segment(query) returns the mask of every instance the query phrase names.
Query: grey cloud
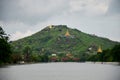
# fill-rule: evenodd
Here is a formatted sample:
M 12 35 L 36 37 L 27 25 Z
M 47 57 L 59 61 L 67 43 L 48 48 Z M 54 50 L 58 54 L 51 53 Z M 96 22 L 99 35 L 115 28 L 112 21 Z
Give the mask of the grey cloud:
M 96 7 L 99 3 L 101 4 L 103 3 L 104 4 L 103 0 L 99 1 L 99 0 L 92 1 L 86 0 L 85 1 L 79 0 L 68 0 L 70 1 L 66 0 L 0 0 L 0 12 L 1 10 L 0 19 L 2 21 L 16 21 L 23 22 L 29 24 L 35 24 L 39 22 L 43 22 L 47 20 L 49 20 L 53 17 L 58 15 L 62 15 L 67 14 L 67 15 L 72 14 L 78 14 L 82 16 L 87 15 L 93 15 L 93 16 L 97 14 L 97 15 L 101 13 L 102 14 L 105 12 L 100 8 L 99 8 L 100 6 L 99 5 L 96 9 L 95 5 Z M 100 9 L 97 9 L 98 8 Z
M 17 2 L 14 0 L 9 1 L 11 0 L 0 0 L 0 4 L 1 6 L 0 11 L 1 9 L 0 19 L 4 20 L 8 20 L 12 18 L 16 18 L 20 15 L 22 10 L 21 10 L 19 6 L 17 6 Z
M 27 23 L 31 24 L 32 23 L 37 23 L 39 21 L 44 21 L 48 19 L 53 16 L 57 15 L 62 14 L 63 11 L 67 9 L 67 5 L 62 5 L 67 1 L 65 0 L 66 1 L 60 0 L 62 1 L 58 0 L 60 1 L 56 0 L 46 0 L 48 1 L 42 0 L 34 0 L 36 1 L 32 0 L 0 0 L 0 9 L 1 13 L 0 16 L 0 20 L 7 21 L 17 20 L 18 21 Z M 31 2 L 34 1 L 34 3 Z
M 120 0 L 112 0 L 110 4 L 109 3 L 108 14 L 120 14 Z

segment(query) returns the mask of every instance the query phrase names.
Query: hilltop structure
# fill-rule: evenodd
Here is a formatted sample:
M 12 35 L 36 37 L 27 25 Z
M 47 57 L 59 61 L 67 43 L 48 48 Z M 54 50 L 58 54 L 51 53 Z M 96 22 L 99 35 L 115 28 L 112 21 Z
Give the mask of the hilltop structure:
M 70 36 L 70 34 L 68 30 L 67 29 L 65 36 L 68 37 Z
M 53 25 L 49 25 L 50 30 L 52 27 L 53 29 Z
M 68 30 L 68 28 L 64 36 L 64 37 L 69 38 L 75 38 L 75 36 L 70 34 L 70 32 Z
M 97 53 L 102 53 L 102 50 L 100 45 L 97 51 Z

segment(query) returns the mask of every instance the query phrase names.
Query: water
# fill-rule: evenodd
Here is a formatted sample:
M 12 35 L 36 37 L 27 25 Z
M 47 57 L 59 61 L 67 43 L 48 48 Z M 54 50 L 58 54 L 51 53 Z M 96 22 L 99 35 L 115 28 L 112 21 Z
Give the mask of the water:
M 97 64 L 83 63 L 40 63 L 38 64 L 21 65 L 15 65 L 7 67 L 0 68 L 0 80 L 120 80 L 120 66 L 114 65 Z

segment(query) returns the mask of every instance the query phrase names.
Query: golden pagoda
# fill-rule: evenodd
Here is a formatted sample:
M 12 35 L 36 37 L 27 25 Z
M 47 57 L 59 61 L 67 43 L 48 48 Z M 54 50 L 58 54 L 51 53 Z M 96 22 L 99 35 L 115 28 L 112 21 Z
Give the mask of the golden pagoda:
M 51 24 L 49 27 L 50 29 L 54 27 L 52 26 Z
M 97 51 L 98 53 L 102 53 L 102 50 L 100 46 L 99 47 Z
M 65 35 L 66 37 L 70 36 L 69 31 L 67 30 Z

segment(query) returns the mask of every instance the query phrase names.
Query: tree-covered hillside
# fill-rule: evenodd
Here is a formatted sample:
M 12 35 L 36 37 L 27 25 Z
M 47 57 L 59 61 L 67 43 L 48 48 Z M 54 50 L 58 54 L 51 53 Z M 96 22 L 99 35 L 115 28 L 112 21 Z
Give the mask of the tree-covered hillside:
M 23 53 L 25 47 L 28 46 L 31 48 L 33 54 L 34 53 L 39 53 L 37 54 L 44 52 L 46 52 L 50 54 L 56 53 L 55 54 L 63 53 L 67 54 L 66 53 L 76 54 L 87 53 L 96 53 L 98 49 L 99 45 L 103 50 L 105 49 L 114 48 L 112 47 L 119 43 L 117 42 L 115 42 L 110 40 L 106 38 L 99 37 L 95 35 L 93 35 L 87 34 L 76 29 L 73 29 L 69 28 L 65 25 L 52 25 L 48 26 L 42 30 L 32 35 L 19 40 L 15 41 L 12 42 L 13 48 L 14 51 L 16 52 Z

